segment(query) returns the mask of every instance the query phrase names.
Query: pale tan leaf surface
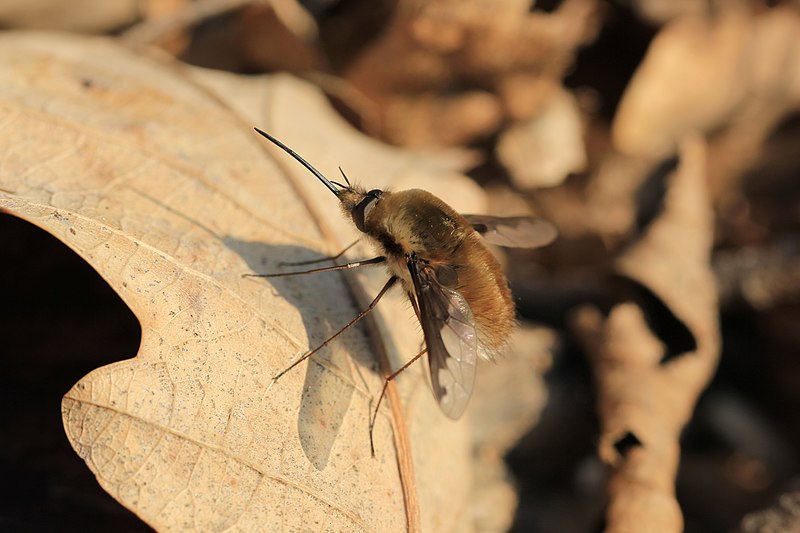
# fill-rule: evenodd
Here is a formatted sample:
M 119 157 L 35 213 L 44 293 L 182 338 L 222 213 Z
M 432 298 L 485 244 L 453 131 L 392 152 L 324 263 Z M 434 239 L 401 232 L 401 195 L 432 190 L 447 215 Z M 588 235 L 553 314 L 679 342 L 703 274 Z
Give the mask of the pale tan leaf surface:
M 683 16 L 702 16 L 707 14 L 713 8 L 704 0 L 634 0 L 631 4 L 639 16 L 647 20 L 653 24 L 662 24 Z M 737 2 L 730 2 L 730 6 L 735 6 Z
M 376 429 L 377 458 L 370 457 L 366 418 L 382 383 L 363 328 L 350 331 L 323 356 L 294 370 L 269 389 L 270 378 L 311 345 L 318 344 L 358 312 L 350 292 L 337 274 L 267 281 L 241 278 L 244 272 L 277 270 L 279 262 L 315 258 L 351 241 L 331 194 L 269 147 L 240 120 L 205 91 L 168 68 L 125 51 L 107 40 L 33 34 L 5 34 L 0 41 L 0 112 L 4 149 L 0 180 L 0 208 L 46 229 L 86 259 L 131 307 L 142 325 L 142 344 L 137 357 L 94 370 L 71 389 L 63 401 L 64 424 L 71 443 L 110 494 L 158 530 L 254 530 L 397 531 L 419 528 L 425 531 L 462 531 L 470 525 L 463 512 L 471 489 L 467 424 L 448 422 L 435 406 L 420 367 L 413 367 L 398 380 L 402 407 L 384 405 Z M 303 139 L 304 126 L 318 145 L 295 146 L 328 175 L 353 155 L 337 150 L 334 127 L 314 114 L 319 104 L 301 84 L 279 80 L 270 103 L 252 119 L 292 144 Z M 407 359 L 417 351 L 421 340 L 412 312 L 397 294 L 380 306 L 377 328 L 393 361 Z M 382 184 L 423 173 L 406 160 Z M 393 423 L 410 438 L 407 449 L 397 448 Z M 367 280 L 367 294 L 383 275 L 377 268 Z M 410 461 L 412 477 L 403 479 L 398 466 Z M 406 512 L 410 495 L 417 499 L 418 515 Z M 449 201 L 462 189 L 451 182 Z M 331 135 L 316 137 L 327 123 Z
M 683 530 L 683 519 L 675 495 L 674 483 L 680 454 L 679 436 L 691 416 L 698 397 L 710 380 L 718 361 L 720 346 L 715 285 L 709 262 L 712 239 L 712 213 L 705 189 L 705 143 L 699 139 L 691 139 L 682 146 L 680 167 L 670 177 L 662 213 L 650 225 L 640 239 L 617 259 L 616 271 L 651 291 L 692 335 L 695 348 L 668 358 L 665 344 L 649 326 L 641 307 L 634 303 L 618 304 L 605 319 L 596 309 L 585 307 L 576 313 L 574 324 L 592 359 L 597 386 L 601 429 L 599 451 L 601 458 L 614 469 L 609 485 L 610 502 L 606 514 L 608 532 L 649 531 L 678 532 Z
M 560 185 L 569 174 L 584 171 L 587 163 L 585 149 L 583 143 L 583 128 L 576 100 L 570 93 L 559 87 L 554 90 L 537 115 L 523 122 L 511 126 L 500 135 L 497 147 L 497 155 L 503 165 L 507 168 L 515 186 L 523 190 Z
M 612 132 L 616 146 L 627 153 L 657 158 L 673 154 L 680 139 L 689 132 L 710 132 L 732 127 L 727 136 L 734 136 L 750 151 L 755 150 L 779 120 L 800 107 L 800 17 L 794 8 L 787 6 L 759 13 L 741 6 L 722 11 L 717 17 L 685 16 L 670 23 L 656 37 L 626 90 L 615 117 Z
M 7 27 L 18 28 L 30 28 L 69 31 L 103 31 L 110 30 L 135 21 L 139 14 L 139 0 L 126 0 L 110 2 L 94 0 L 79 0 L 72 2 L 63 2 L 59 0 L 4 0 L 0 5 L 0 23 Z

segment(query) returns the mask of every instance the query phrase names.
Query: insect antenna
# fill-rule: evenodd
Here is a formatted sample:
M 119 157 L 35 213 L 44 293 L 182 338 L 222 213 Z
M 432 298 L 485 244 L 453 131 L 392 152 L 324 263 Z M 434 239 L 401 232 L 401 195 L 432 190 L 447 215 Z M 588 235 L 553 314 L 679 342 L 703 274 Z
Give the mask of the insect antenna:
M 341 191 L 321 173 L 302 157 L 293 150 L 274 137 L 258 128 L 254 128 L 257 133 L 258 133 L 286 152 L 299 162 L 322 182 L 334 194 L 338 197 Z
M 341 166 L 338 167 L 338 168 L 346 183 L 348 188 L 352 187 L 351 186 L 351 183 L 343 170 Z

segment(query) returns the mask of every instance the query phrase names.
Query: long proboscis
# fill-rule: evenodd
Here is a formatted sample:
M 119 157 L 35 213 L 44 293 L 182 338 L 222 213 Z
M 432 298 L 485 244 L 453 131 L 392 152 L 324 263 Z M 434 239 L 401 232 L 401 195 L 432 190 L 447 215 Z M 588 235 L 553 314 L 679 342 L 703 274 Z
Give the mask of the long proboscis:
M 340 193 L 340 189 L 339 189 L 321 173 L 301 156 L 293 150 L 274 137 L 256 127 L 255 131 L 286 152 L 294 158 L 314 175 L 330 190 L 338 197 Z

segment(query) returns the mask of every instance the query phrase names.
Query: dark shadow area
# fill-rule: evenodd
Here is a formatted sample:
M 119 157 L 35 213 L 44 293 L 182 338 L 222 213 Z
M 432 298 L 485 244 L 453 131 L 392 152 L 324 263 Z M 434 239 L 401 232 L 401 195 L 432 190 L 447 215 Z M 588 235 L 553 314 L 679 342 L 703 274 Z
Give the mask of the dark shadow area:
M 641 234 L 651 223 L 660 217 L 664 209 L 664 201 L 667 190 L 667 181 L 678 168 L 680 160 L 678 156 L 665 159 L 654 168 L 650 172 L 638 189 L 636 195 L 636 200 L 637 209 L 635 226 Z M 641 237 L 637 235 L 637 239 Z
M 119 297 L 85 261 L 48 233 L 16 217 L 0 213 L 0 340 L 0 403 L 4 408 L 0 431 L 0 531 L 119 532 L 152 531 L 149 527 L 102 490 L 91 472 L 70 446 L 62 425 L 61 398 L 78 380 L 97 367 L 135 356 L 140 343 L 141 330 L 137 319 Z
M 567 340 L 567 344 L 554 360 L 553 367 L 544 377 L 549 397 L 537 424 L 506 457 L 506 461 L 513 474 L 519 497 L 519 503 L 511 532 L 548 533 L 555 531 L 574 533 L 594 531 L 598 523 L 602 520 L 605 502 L 604 469 L 596 455 L 595 448 L 599 425 L 594 403 L 594 390 L 590 368 L 579 347 Z
M 326 467 L 332 447 L 339 434 L 344 417 L 349 409 L 354 389 L 314 360 L 329 359 L 329 348 L 325 347 L 312 357 L 303 371 L 304 363 L 289 372 L 305 372 L 305 381 L 298 414 L 298 430 L 303 448 L 309 461 L 320 471 Z M 334 271 L 265 279 L 252 277 L 249 281 L 263 285 L 263 290 L 272 290 L 291 305 L 301 310 L 304 327 L 308 333 L 307 342 L 312 348 L 319 345 L 345 325 L 358 314 L 359 310 L 349 311 L 352 299 L 343 281 L 341 291 L 331 295 L 321 288 L 317 298 L 309 298 L 309 284 L 320 283 L 319 287 L 331 287 L 329 283 L 322 284 L 314 278 L 322 277 L 335 278 L 342 274 Z M 318 253 L 304 247 L 266 244 L 259 242 L 247 242 L 228 237 L 222 240 L 234 252 L 245 260 L 253 273 L 271 273 L 300 271 L 334 265 L 331 261 L 303 266 L 286 266 L 279 263 L 313 260 L 321 257 Z M 347 331 L 331 343 L 344 343 L 345 351 L 354 356 L 364 351 L 353 335 L 354 331 Z M 349 365 L 346 361 L 333 361 L 346 373 Z M 361 361 L 377 371 L 377 361 Z M 365 436 L 368 431 L 368 421 L 364 420 Z M 356 375 L 350 377 L 357 382 L 362 378 Z M 335 308 L 342 307 L 349 309 L 345 313 Z M 272 388 L 281 387 L 281 379 Z M 293 363 L 287 359 L 285 367 Z M 298 357 L 304 354 L 297 352 Z
M 723 350 L 718 371 L 709 387 L 700 398 L 694 416 L 684 432 L 682 443 L 682 458 L 676 484 L 677 497 L 685 513 L 687 533 L 735 530 L 744 514 L 766 507 L 783 492 L 793 487 L 800 472 L 800 427 L 797 423 L 797 414 L 800 409 L 800 395 L 796 386 L 797 371 L 787 373 L 786 368 L 798 368 L 796 351 L 782 351 L 765 332 L 764 325 L 753 310 L 738 309 L 723 312 L 721 319 Z
M 612 281 L 617 284 L 621 301 L 628 300 L 635 302 L 641 309 L 648 327 L 665 345 L 665 352 L 660 362 L 663 365 L 678 357 L 693 352 L 697 349 L 697 340 L 689 329 L 670 309 L 659 297 L 648 288 L 635 280 L 616 275 L 612 277 Z
M 639 18 L 631 8 L 623 2 L 604 2 L 604 23 L 596 40 L 589 46 L 579 50 L 572 72 L 563 81 L 568 88 L 591 88 L 599 97 L 599 117 L 608 122 L 613 118 L 626 87 L 643 58 L 657 30 Z
M 563 0 L 537 0 L 532 2 L 529 8 L 529 12 L 534 12 L 538 11 L 546 13 L 552 13 L 556 11 L 560 6 Z
M 623 458 L 634 448 L 642 446 L 642 442 L 638 438 L 635 433 L 629 431 L 621 438 L 614 443 L 614 447 L 617 453 Z

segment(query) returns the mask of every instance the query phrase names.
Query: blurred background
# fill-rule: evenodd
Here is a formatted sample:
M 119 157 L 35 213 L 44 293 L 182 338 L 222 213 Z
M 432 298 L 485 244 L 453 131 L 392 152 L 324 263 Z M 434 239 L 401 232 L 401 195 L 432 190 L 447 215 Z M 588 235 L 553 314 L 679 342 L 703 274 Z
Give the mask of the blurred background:
M 549 219 L 559 228 L 559 240 L 540 250 L 507 252 L 508 273 L 522 321 L 551 327 L 558 340 L 545 379 L 547 402 L 537 424 L 505 457 L 520 497 L 511 530 L 576 533 L 604 530 L 608 500 L 607 471 L 596 452 L 602 425 L 596 400 L 598 373 L 573 320 L 575 308 L 589 304 L 605 312 L 632 298 L 615 262 L 662 212 L 670 178 L 682 163 L 682 144 L 690 135 L 704 140 L 703 179 L 713 223 L 708 238 L 718 323 L 722 346 L 718 367 L 682 433 L 676 489 L 686 532 L 800 531 L 800 78 L 800 2 L 741 0 L 461 0 L 269 0 L 120 0 L 5 0 L 0 6 L 2 30 L 41 29 L 112 36 L 130 47 L 153 47 L 183 63 L 245 75 L 288 72 L 319 86 L 344 119 L 368 136 L 406 149 L 457 155 L 462 170 L 486 190 L 491 211 L 500 214 L 527 212 Z M 136 354 L 140 334 L 137 320 L 95 272 L 56 240 L 27 224 L 0 215 L 0 339 L 0 397 L 6 409 L 0 438 L 0 530 L 89 530 L 77 517 L 91 517 L 96 530 L 140 531 L 148 528 L 104 493 L 61 434 L 57 407 L 64 392 L 90 369 Z M 695 332 L 659 292 L 635 295 L 662 344 L 677 352 Z

